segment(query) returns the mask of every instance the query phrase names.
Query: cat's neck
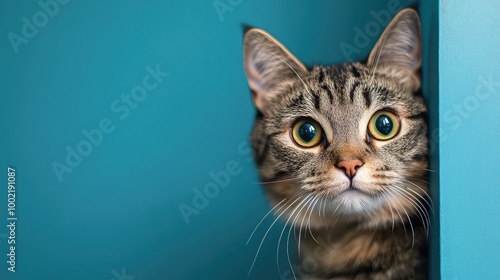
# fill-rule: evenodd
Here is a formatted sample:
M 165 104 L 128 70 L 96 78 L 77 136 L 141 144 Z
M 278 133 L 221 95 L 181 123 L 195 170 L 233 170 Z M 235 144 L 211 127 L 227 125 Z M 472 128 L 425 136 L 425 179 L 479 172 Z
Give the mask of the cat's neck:
M 301 235 L 301 266 L 309 265 L 302 270 L 310 269 L 314 271 L 305 271 L 312 275 L 323 275 L 327 279 L 336 279 L 346 273 L 350 275 L 355 272 L 375 275 L 389 271 L 392 267 L 396 268 L 400 263 L 409 262 L 403 266 L 408 270 L 421 269 L 424 263 L 410 263 L 412 261 L 425 259 L 427 238 L 425 229 L 420 221 L 410 220 L 403 223 L 398 223 L 394 225 L 382 226 L 377 228 L 369 227 L 359 222 L 352 222 L 338 223 L 332 228 L 312 229 L 303 231 Z

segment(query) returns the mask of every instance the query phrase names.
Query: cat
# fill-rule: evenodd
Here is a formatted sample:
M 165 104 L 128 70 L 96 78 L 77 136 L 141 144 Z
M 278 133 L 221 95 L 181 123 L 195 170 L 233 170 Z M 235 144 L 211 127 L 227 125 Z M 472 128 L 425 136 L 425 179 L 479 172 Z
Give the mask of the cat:
M 310 260 L 315 264 L 290 278 L 315 279 L 427 279 L 427 251 L 432 201 L 428 194 L 428 171 L 427 109 L 420 91 L 421 41 L 420 20 L 416 10 L 408 8 L 399 12 L 388 25 L 372 50 L 366 64 L 357 62 L 338 65 L 306 67 L 273 37 L 261 29 L 251 28 L 245 32 L 243 43 L 244 69 L 257 113 L 251 136 L 252 150 L 266 196 L 274 206 L 275 215 L 295 227 L 298 237 L 299 261 Z

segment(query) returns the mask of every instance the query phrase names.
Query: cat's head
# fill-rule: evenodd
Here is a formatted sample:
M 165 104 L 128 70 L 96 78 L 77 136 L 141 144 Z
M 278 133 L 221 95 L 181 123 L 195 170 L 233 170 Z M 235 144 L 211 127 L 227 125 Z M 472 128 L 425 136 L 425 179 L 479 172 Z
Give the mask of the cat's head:
M 263 185 L 272 201 L 282 204 L 279 209 L 289 215 L 298 215 L 294 222 L 301 221 L 302 215 L 311 216 L 312 226 L 324 214 L 375 222 L 401 220 L 427 206 L 422 203 L 427 195 L 427 185 L 424 179 L 427 172 L 427 110 L 420 92 L 421 38 L 419 16 L 413 9 L 404 9 L 392 20 L 371 52 L 366 64 L 353 63 L 331 66 L 318 66 L 308 69 L 281 44 L 267 33 L 259 29 L 250 29 L 244 35 L 244 65 L 254 104 L 258 112 L 251 139 L 255 158 Z

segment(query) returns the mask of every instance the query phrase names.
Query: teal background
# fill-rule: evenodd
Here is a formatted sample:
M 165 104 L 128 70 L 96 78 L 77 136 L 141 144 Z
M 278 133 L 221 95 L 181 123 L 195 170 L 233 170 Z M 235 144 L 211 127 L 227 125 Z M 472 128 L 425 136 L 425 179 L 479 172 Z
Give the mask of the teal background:
M 21 35 L 22 17 L 30 19 L 42 8 L 35 2 L 1 1 L 0 6 L 0 132 L 0 181 L 7 182 L 7 165 L 17 170 L 17 273 L 7 272 L 6 214 L 6 187 L 0 188 L 0 279 L 126 279 L 126 275 L 140 279 L 246 279 L 260 241 L 272 220 L 265 220 L 247 247 L 246 242 L 256 225 L 269 209 L 257 181 L 256 170 L 244 147 L 255 115 L 242 67 L 242 23 L 262 28 L 274 35 L 307 65 L 335 63 L 365 59 L 379 36 L 374 36 L 359 52 L 347 57 L 341 52 L 340 43 L 355 45 L 355 26 L 363 29 L 373 18 L 369 11 L 387 10 L 388 2 L 382 1 L 221 1 L 230 7 L 220 18 L 211 1 L 69 1 L 15 53 L 7 37 L 10 31 Z M 498 248 L 498 210 L 494 211 L 499 197 L 494 188 L 499 175 L 487 171 L 484 159 L 490 160 L 489 170 L 498 170 L 498 148 L 492 144 L 498 137 L 498 96 L 491 96 L 459 129 L 448 131 L 448 137 L 431 156 L 431 168 L 441 171 L 432 174 L 434 202 L 443 206 L 433 232 L 432 274 L 437 280 L 441 270 L 443 279 L 475 279 L 464 264 L 470 261 L 468 252 L 474 252 L 474 271 L 481 270 L 481 279 L 487 279 L 500 258 L 493 248 Z M 454 20 L 467 11 L 456 4 L 442 3 L 439 23 L 437 1 L 423 0 L 420 7 L 424 40 L 423 91 L 429 101 L 431 128 L 448 128 L 450 124 L 442 121 L 438 113 L 466 97 L 477 84 L 477 75 L 491 75 L 498 81 L 497 61 L 485 59 L 498 53 L 498 36 L 491 35 L 499 29 L 484 26 L 479 19 L 496 20 L 494 11 L 471 5 L 466 24 Z M 276 246 L 283 224 L 278 222 L 265 240 L 250 279 L 291 279 L 284 243 L 279 252 L 280 272 L 277 267 Z M 98 128 L 103 118 L 109 118 L 115 128 L 75 167 L 59 181 L 51 165 L 55 161 L 64 163 L 68 145 L 74 149 L 85 137 L 81 131 Z M 110 108 L 112 103 L 142 83 L 147 65 L 171 73 L 122 120 Z M 226 170 L 228 164 L 236 165 L 237 172 L 229 177 L 230 182 L 186 223 L 179 210 L 180 205 L 192 205 L 195 192 L 214 182 L 210 174 Z M 474 210 L 465 216 L 471 226 L 466 227 L 460 218 L 467 209 Z M 461 37 L 473 35 L 485 41 L 474 43 Z M 402 8 L 418 1 L 392 1 Z M 483 127 L 481 134 L 469 133 L 472 127 Z M 477 237 L 486 232 L 493 244 Z M 440 202 L 437 190 L 438 184 L 443 188 Z M 293 261 L 294 251 L 292 243 L 289 250 Z M 499 5 L 487 0 L 490 7 Z M 441 63 L 438 71 L 438 50 Z
M 440 165 L 440 205 L 441 273 L 442 279 L 498 279 L 500 274 L 500 203 L 500 149 L 498 142 L 500 134 L 500 2 L 491 0 L 478 1 L 441 1 L 439 9 L 440 13 L 439 30 L 439 125 L 441 131 L 439 155 Z M 491 80 L 493 84 L 489 91 L 480 79 Z M 463 113 L 454 112 L 458 106 L 462 107 Z M 477 90 L 484 98 L 477 98 Z

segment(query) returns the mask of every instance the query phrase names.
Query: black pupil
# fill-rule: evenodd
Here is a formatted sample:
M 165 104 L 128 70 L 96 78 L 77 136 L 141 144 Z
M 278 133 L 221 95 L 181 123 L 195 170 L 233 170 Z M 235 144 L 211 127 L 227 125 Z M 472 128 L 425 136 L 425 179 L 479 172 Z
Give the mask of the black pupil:
M 393 123 L 391 119 L 391 118 L 386 115 L 382 114 L 377 119 L 375 123 L 376 128 L 378 131 L 379 132 L 384 135 L 388 135 L 393 129 Z
M 299 128 L 299 129 L 298 133 L 301 139 L 305 142 L 309 142 L 313 140 L 316 134 L 316 129 L 313 124 L 309 123 L 303 123 Z

